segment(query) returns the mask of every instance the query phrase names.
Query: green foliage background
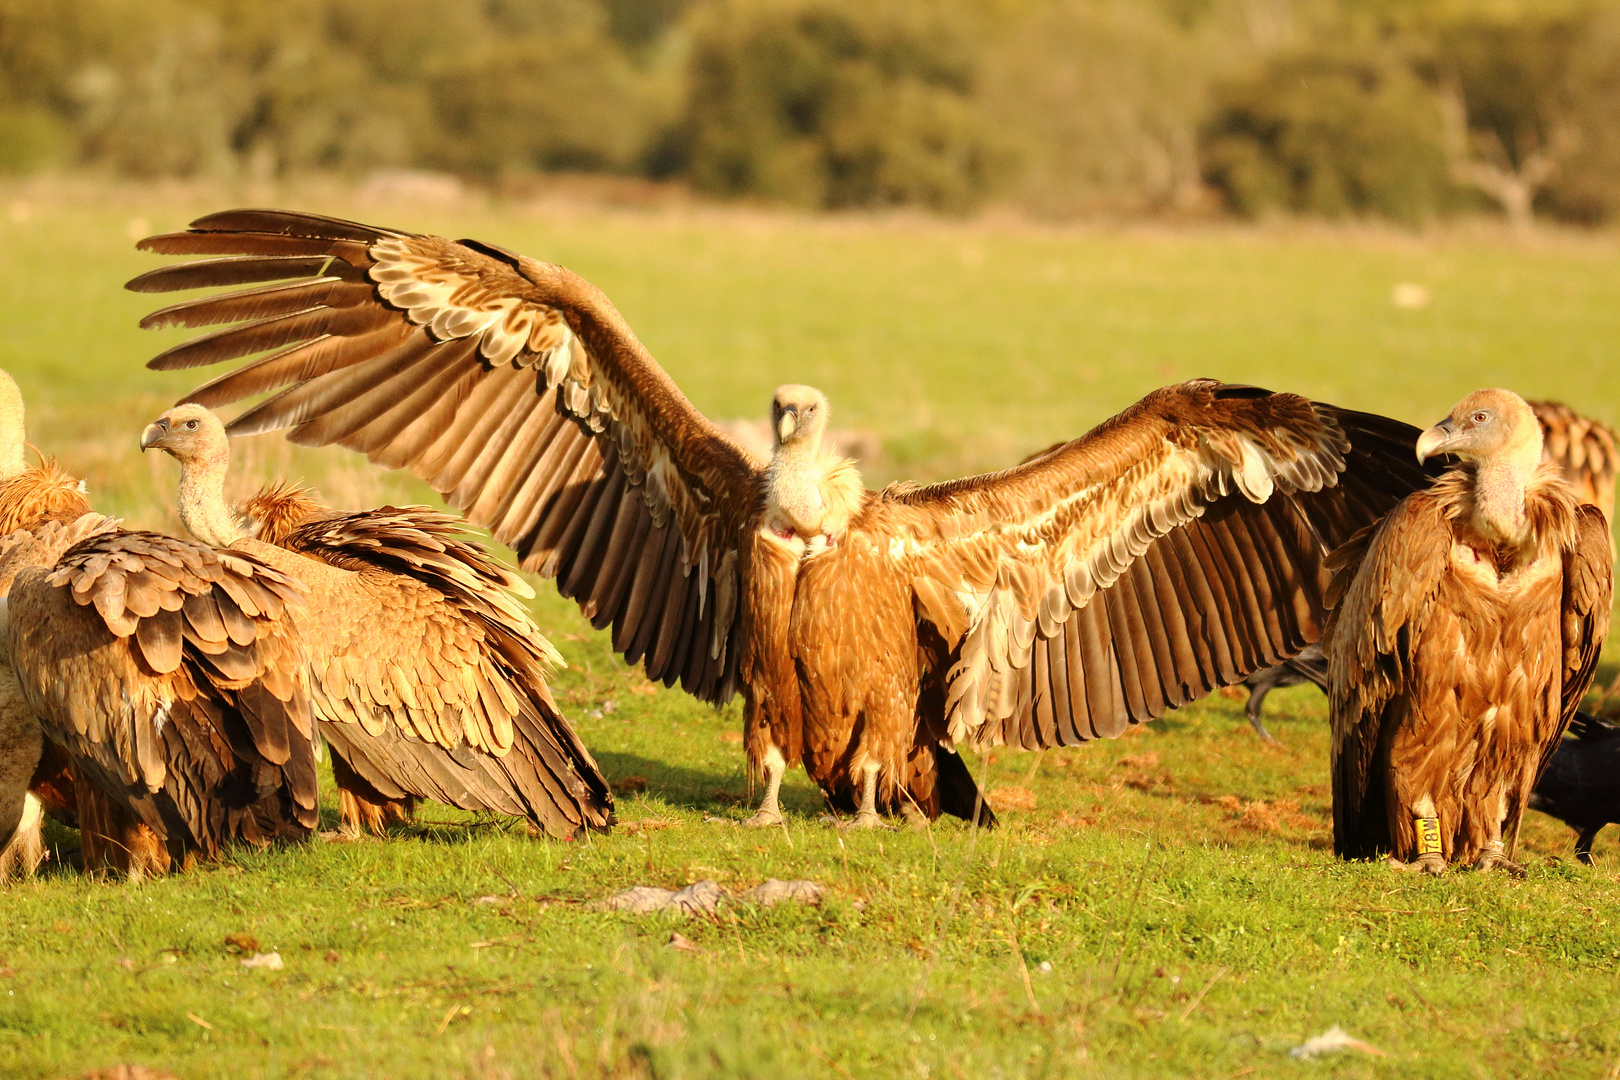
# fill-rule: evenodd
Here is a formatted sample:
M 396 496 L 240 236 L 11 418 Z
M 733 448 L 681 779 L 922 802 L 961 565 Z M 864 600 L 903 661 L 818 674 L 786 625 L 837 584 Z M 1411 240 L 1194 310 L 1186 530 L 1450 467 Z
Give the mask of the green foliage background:
M 1464 152 L 1512 171 L 1552 145 L 1559 165 L 1535 197 L 1536 212 L 1578 222 L 1604 222 L 1620 207 L 1620 5 L 1614 0 L 589 0 L 0 0 L 0 170 L 19 172 L 85 167 L 131 176 L 261 177 L 317 170 L 363 175 L 380 169 L 433 168 L 498 186 L 537 172 L 564 170 L 681 180 L 706 193 L 822 208 L 913 205 L 952 213 L 1002 203 L 1035 215 L 1267 213 L 1380 216 L 1408 223 L 1489 205 L 1459 178 L 1452 159 Z M 1448 137 L 1441 105 L 1454 92 L 1465 103 L 1466 132 Z

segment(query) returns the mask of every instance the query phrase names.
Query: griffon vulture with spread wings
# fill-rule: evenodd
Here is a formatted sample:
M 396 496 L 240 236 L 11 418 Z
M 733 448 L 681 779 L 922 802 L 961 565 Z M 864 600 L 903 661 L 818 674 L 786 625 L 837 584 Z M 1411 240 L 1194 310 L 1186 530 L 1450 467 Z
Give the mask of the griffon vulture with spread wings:
M 165 451 L 180 461 L 179 516 L 191 535 L 215 547 L 248 553 L 304 583 L 310 594 L 299 626 L 309 658 L 312 706 L 329 745 L 347 825 L 379 832 L 388 818 L 407 816 L 408 799 L 424 797 L 466 809 L 525 817 L 533 828 L 561 838 L 613 824 L 613 799 L 606 780 L 553 701 L 545 678 L 559 658 L 514 593 L 533 594 L 527 585 L 456 528 L 457 519 L 425 507 L 391 507 L 351 513 L 335 512 L 298 490 L 274 486 L 255 495 L 237 513 L 223 499 L 230 452 L 222 423 L 208 409 L 191 403 L 169 410 L 144 430 L 141 447 Z
M 974 815 L 982 801 L 952 743 L 1043 748 L 1111 736 L 1293 653 L 1318 636 L 1326 552 L 1428 480 L 1412 459 L 1414 428 L 1287 395 L 1199 380 L 1159 390 L 1086 436 L 1013 470 L 932 486 L 865 490 L 853 466 L 822 448 L 828 403 L 810 387 L 782 386 L 771 408 L 775 449 L 769 464 L 756 464 L 686 400 L 602 293 L 572 272 L 472 240 L 452 241 L 291 212 L 244 210 L 214 215 L 140 245 L 156 253 L 223 256 L 160 268 L 129 283 L 136 292 L 254 285 L 174 305 L 148 317 L 143 326 L 235 324 L 171 348 L 150 362 L 157 369 L 189 368 L 275 350 L 209 381 L 185 399 L 210 407 L 275 391 L 230 424 L 235 435 L 286 428 L 295 443 L 344 445 L 383 465 L 409 469 L 518 553 L 525 568 L 552 578 L 647 676 L 717 703 L 744 692 L 746 749 L 767 790 L 755 823 L 778 823 L 777 788 L 786 766 L 800 760 L 831 802 L 875 826 L 879 810 Z
M 1431 489 L 1409 496 L 1380 523 L 1333 553 L 1332 617 L 1324 637 L 1332 718 L 1335 848 L 1343 858 L 1364 858 L 1387 852 L 1399 863 L 1440 874 L 1451 861 L 1517 870 L 1512 860 L 1521 816 L 1534 784 L 1590 684 L 1609 620 L 1612 586 L 1608 525 L 1601 511 L 1581 503 L 1556 466 L 1542 461 L 1542 435 L 1530 407 L 1511 391 L 1482 390 L 1465 397 L 1446 420 L 1424 432 L 1416 448 L 1420 459 L 1446 452 L 1459 460 Z

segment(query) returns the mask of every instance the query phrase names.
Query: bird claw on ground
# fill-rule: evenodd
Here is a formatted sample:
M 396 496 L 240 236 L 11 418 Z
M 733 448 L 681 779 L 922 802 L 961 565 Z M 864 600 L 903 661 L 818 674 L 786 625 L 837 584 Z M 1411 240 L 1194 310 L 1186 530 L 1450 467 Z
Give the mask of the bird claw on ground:
M 1526 877 L 1526 869 L 1521 865 L 1508 858 L 1500 852 L 1486 851 L 1475 862 L 1473 868 L 1477 871 L 1482 872 L 1500 869 L 1517 878 Z
M 887 829 L 891 827 L 878 814 L 869 812 L 860 812 L 851 821 L 839 825 L 840 828 L 853 830 Z
M 1390 855 L 1386 861 L 1386 865 L 1393 869 L 1422 873 L 1433 876 L 1440 876 L 1444 874 L 1447 868 L 1444 860 L 1441 856 L 1432 853 L 1421 855 L 1417 859 L 1409 863 L 1401 861 L 1396 856 Z
M 745 827 L 754 828 L 781 827 L 786 825 L 785 819 L 779 810 L 767 810 L 762 808 L 740 823 Z

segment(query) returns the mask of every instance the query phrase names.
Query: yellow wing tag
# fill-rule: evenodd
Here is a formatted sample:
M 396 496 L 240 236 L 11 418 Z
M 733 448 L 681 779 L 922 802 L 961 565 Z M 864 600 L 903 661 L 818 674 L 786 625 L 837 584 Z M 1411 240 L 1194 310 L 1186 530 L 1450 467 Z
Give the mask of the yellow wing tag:
M 1437 818 L 1416 818 L 1415 823 L 1418 836 L 1418 854 L 1443 854 L 1443 847 Z

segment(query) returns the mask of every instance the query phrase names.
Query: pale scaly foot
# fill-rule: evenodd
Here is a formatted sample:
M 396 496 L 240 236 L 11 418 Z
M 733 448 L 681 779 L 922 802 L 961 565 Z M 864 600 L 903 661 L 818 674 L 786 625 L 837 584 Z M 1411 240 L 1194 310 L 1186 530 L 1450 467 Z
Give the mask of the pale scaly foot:
M 1392 855 L 1387 858 L 1386 865 L 1393 869 L 1415 872 L 1419 872 L 1433 876 L 1442 876 L 1448 868 L 1442 856 L 1434 853 L 1426 853 L 1409 863 L 1400 860 Z
M 885 829 L 891 827 L 874 811 L 862 810 L 849 822 L 839 827 L 852 830 Z
M 755 813 L 741 823 L 744 827 L 755 828 L 780 827 L 786 824 L 785 819 L 777 806 L 761 806 Z
M 778 798 L 779 790 L 786 766 L 785 760 L 773 745 L 768 750 L 765 756 L 764 766 L 767 774 L 766 792 L 757 811 L 742 823 L 748 828 L 783 827 L 786 823 L 779 806 Z
M 1495 841 L 1488 844 L 1474 864 L 1475 871 L 1485 871 L 1500 869 L 1515 877 L 1526 877 L 1525 867 L 1505 857 L 1502 841 Z

